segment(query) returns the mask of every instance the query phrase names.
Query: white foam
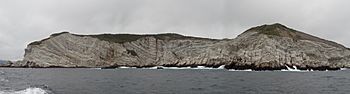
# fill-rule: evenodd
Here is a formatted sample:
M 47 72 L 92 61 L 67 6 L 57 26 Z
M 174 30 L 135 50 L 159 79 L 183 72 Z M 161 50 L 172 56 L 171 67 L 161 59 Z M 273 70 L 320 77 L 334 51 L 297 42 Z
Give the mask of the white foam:
M 230 69 L 227 71 L 254 71 L 252 69 L 248 69 L 240 70 Z
M 133 68 L 137 68 L 135 67 L 130 67 L 122 66 L 115 69 L 126 69 Z
M 341 71 L 345 70 L 349 70 L 349 68 L 340 68 Z
M 163 69 L 192 69 L 194 68 L 188 67 L 163 67 Z
M 98 69 L 98 70 L 103 68 L 91 68 L 94 69 Z
M 203 66 L 198 66 L 195 68 L 193 69 L 217 69 L 215 68 Z
M 0 77 L 0 82 L 9 82 L 9 80 L 5 78 Z
M 203 66 L 199 66 L 192 68 L 194 67 L 171 67 L 157 66 L 145 68 L 139 68 L 142 69 L 172 69 L 176 70 L 183 69 L 192 69 L 207 70 L 211 69 L 216 70 L 221 70 L 225 69 L 225 65 L 222 65 L 217 68 Z M 314 71 L 313 69 L 303 70 L 298 69 L 296 66 L 288 67 L 290 66 L 285 65 L 287 69 L 275 70 L 272 71 L 279 71 L 294 72 L 310 72 Z M 252 69 L 237 70 L 233 69 L 232 69 L 228 69 L 228 71 L 256 71 Z M 138 67 L 130 67 L 122 66 L 115 69 L 133 69 Z M 350 70 L 350 68 L 341 68 L 341 70 Z M 329 70 L 324 70 L 327 71 Z
M 225 69 L 225 65 L 222 65 L 217 68 L 218 69 Z
M 221 66 L 217 68 L 210 67 L 202 66 L 198 66 L 194 68 L 188 67 L 164 67 L 164 69 L 200 69 L 204 70 L 211 69 L 224 69 L 224 65 Z
M 39 88 L 27 88 L 27 89 L 16 91 L 0 91 L 0 94 L 49 94 L 49 92 L 43 89 Z
M 287 69 L 288 70 L 283 69 L 280 71 L 302 71 L 300 70 L 295 66 L 293 66 L 293 68 L 288 67 L 290 66 L 285 65 Z
M 155 66 L 154 67 L 144 68 L 141 69 L 163 69 L 165 67 L 161 66 Z
M 156 66 L 155 67 L 145 68 L 142 69 L 157 69 L 159 67 Z
M 1 71 L 0 72 L 1 75 L 5 74 L 5 72 Z
M 224 67 L 226 66 L 224 65 L 221 66 L 217 68 L 202 66 L 197 66 L 196 68 L 186 67 L 171 67 L 157 66 L 146 68 L 140 68 L 143 69 L 226 69 Z M 129 67 L 121 66 L 123 67 L 119 67 L 115 69 L 124 69 L 133 68 L 137 68 L 135 67 Z
M 120 66 L 122 67 L 117 67 L 121 69 L 129 68 L 131 67 Z

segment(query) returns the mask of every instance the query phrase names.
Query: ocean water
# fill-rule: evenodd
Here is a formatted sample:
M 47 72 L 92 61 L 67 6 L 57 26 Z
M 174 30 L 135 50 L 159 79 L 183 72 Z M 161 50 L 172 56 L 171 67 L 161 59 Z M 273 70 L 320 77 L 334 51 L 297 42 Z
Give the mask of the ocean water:
M 267 71 L 234 71 L 211 69 L 184 69 L 180 70 L 166 69 L 161 70 L 151 69 L 86 69 L 40 69 L 2 68 L 0 71 L 0 94 L 346 94 L 350 93 L 350 71 L 315 71 L 311 72 Z

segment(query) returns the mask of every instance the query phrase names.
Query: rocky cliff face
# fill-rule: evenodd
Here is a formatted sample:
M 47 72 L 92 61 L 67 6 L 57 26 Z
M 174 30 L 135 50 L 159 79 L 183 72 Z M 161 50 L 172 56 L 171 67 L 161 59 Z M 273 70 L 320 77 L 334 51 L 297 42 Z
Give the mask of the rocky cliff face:
M 260 26 L 249 29 L 234 39 L 229 39 L 221 40 L 193 37 L 174 34 L 141 35 L 123 34 L 82 35 L 78 35 L 65 32 L 51 35 L 49 38 L 29 44 L 25 51 L 25 55 L 23 61 L 12 64 L 12 66 L 29 67 L 112 67 L 125 66 L 140 67 L 163 66 L 175 66 L 179 67 L 186 66 L 199 66 L 218 67 L 225 64 L 225 68 L 232 69 L 246 69 L 263 70 L 284 69 L 288 66 L 296 66 L 302 69 L 316 69 L 320 70 L 331 69 L 338 69 L 344 67 L 350 67 L 350 50 L 342 45 L 303 33 L 286 27 L 280 24 L 273 24 Z

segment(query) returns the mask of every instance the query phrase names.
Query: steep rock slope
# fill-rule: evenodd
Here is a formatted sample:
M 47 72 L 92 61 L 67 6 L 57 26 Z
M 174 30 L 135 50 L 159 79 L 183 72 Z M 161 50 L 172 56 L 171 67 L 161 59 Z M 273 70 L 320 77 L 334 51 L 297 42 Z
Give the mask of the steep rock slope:
M 345 47 L 341 45 L 334 42 L 329 41 L 294 30 L 280 24 L 275 24 L 271 25 L 265 25 L 252 28 L 246 31 L 235 39 L 230 43 L 229 47 L 234 47 L 234 50 L 231 50 L 233 54 L 236 58 L 235 62 L 231 63 L 231 68 L 240 67 L 240 65 L 246 65 L 242 68 L 248 67 L 266 69 L 283 69 L 286 65 L 291 66 L 296 66 L 302 69 L 316 69 L 320 70 L 331 69 L 338 69 L 342 67 L 349 67 L 349 61 L 350 51 Z
M 65 33 L 55 34 L 48 39 L 30 44 L 26 50 L 24 61 L 20 66 L 37 67 L 50 67 L 54 66 L 71 67 L 99 67 L 122 66 L 130 66 L 143 67 L 159 65 L 170 66 L 179 66 L 191 64 L 202 64 L 204 59 L 201 55 L 208 56 L 207 51 L 210 51 L 212 45 L 220 41 L 211 39 L 188 37 L 176 34 L 141 35 L 77 35 L 64 32 Z
M 280 24 L 274 24 L 270 25 L 263 25 L 249 29 L 234 39 L 219 40 L 186 36 L 168 33 L 169 34 L 144 35 L 122 34 L 83 35 L 78 35 L 64 32 L 51 35 L 49 38 L 29 44 L 25 51 L 25 55 L 23 61 L 12 64 L 12 66 L 23 67 L 107 67 L 130 66 L 139 67 L 162 66 L 197 66 L 201 65 L 204 66 L 217 67 L 221 65 L 226 65 L 225 67 L 229 69 L 248 69 L 261 70 L 284 69 L 288 66 L 296 66 L 302 69 L 317 69 L 321 70 L 330 69 L 338 69 L 342 67 L 349 67 L 350 52 L 348 48 L 334 42 L 326 40 L 288 28 Z

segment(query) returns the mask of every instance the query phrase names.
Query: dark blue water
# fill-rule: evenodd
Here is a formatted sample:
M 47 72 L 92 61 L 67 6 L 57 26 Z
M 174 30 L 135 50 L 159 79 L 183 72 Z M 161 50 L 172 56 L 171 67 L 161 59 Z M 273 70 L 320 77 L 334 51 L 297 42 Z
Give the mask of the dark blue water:
M 89 69 L 0 69 L 0 94 L 44 93 L 63 94 L 258 94 L 256 93 L 263 94 L 346 94 L 350 92 L 350 71 L 307 72 L 292 72 L 270 71 L 250 72 L 219 70 L 161 70 L 139 69 L 113 69 L 109 70 Z

